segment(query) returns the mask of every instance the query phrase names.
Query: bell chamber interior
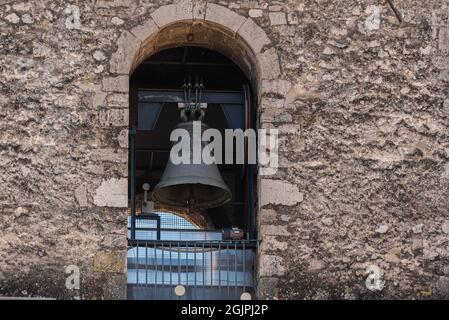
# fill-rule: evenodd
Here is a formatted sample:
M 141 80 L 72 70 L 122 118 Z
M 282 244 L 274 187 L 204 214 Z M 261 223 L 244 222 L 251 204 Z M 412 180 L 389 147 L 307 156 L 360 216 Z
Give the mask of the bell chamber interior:
M 170 137 L 171 132 L 180 123 L 180 111 L 177 105 L 185 101 L 183 86 L 186 78 L 199 76 L 203 81 L 204 87 L 202 99 L 207 105 L 204 121 L 209 127 L 219 130 L 223 137 L 225 129 L 242 129 L 255 128 L 257 121 L 255 107 L 252 103 L 249 81 L 237 65 L 220 53 L 200 47 L 178 47 L 159 52 L 148 59 L 137 68 L 130 79 L 130 132 L 135 132 L 133 144 L 130 140 L 130 160 L 130 184 L 134 183 L 134 189 L 130 185 L 129 202 L 133 201 L 132 190 L 135 192 L 135 209 L 136 215 L 142 214 L 141 202 L 144 196 L 143 183 L 150 184 L 150 197 L 155 200 L 154 207 L 169 210 L 197 224 L 198 228 L 219 230 L 232 227 L 245 230 L 246 238 L 255 238 L 255 213 L 256 199 L 255 195 L 256 171 L 255 165 L 241 164 L 219 164 L 214 167 L 197 165 L 170 167 L 169 155 L 172 144 Z M 196 196 L 196 205 L 192 210 L 187 203 L 193 192 Z M 132 176 L 133 168 L 135 174 L 133 182 Z M 223 151 L 225 147 L 223 138 Z M 193 186 L 194 190 L 187 186 Z

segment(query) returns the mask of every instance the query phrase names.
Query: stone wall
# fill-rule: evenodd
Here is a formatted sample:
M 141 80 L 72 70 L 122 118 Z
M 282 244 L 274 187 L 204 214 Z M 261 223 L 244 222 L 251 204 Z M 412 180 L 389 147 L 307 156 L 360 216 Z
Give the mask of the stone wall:
M 400 20 L 386 2 L 374 0 L 206 1 L 96 0 L 84 1 L 40 0 L 23 2 L 0 0 L 0 211 L 0 295 L 27 295 L 64 298 L 124 298 L 126 278 L 126 231 L 128 88 L 129 75 L 137 63 L 155 51 L 155 42 L 162 47 L 175 44 L 186 23 L 200 21 L 198 35 L 204 26 L 222 31 L 216 35 L 236 39 L 228 46 L 218 43 L 249 75 L 258 94 L 261 127 L 280 129 L 280 168 L 274 175 L 260 177 L 259 190 L 260 259 L 258 265 L 258 292 L 260 298 L 280 299 L 317 298 L 426 298 L 449 297 L 449 130 L 449 3 L 444 0 L 419 1 L 415 0 L 393 1 L 400 15 Z M 81 290 L 65 290 L 66 268 L 69 264 L 79 266 L 81 274 Z M 377 290 L 368 290 L 365 283 L 367 268 L 379 267 L 382 286 Z M 174 26 L 171 32 L 159 33 L 166 26 Z M 207 46 L 212 46 L 213 39 L 205 38 Z

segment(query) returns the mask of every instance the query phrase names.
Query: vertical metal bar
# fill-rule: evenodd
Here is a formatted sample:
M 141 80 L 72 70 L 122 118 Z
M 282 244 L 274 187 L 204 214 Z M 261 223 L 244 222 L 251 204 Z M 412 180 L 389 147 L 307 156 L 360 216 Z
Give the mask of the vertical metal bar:
M 146 241 L 145 244 L 145 291 L 147 295 L 148 293 L 148 289 L 147 291 L 148 283 L 148 245 Z
M 221 249 L 221 242 L 219 242 L 218 249 L 218 253 L 217 257 L 218 263 L 217 262 L 218 274 L 218 294 L 220 300 L 221 298 L 221 265 L 222 263 L 221 258 L 222 254 Z
M 178 285 L 181 284 L 181 279 L 180 274 L 181 274 L 180 257 L 181 253 L 180 248 L 180 242 L 178 241 L 177 245 L 177 249 L 178 255 L 177 253 L 178 267 Z
M 163 247 L 161 251 L 162 257 L 161 255 L 162 273 L 162 292 L 164 295 L 165 291 L 165 263 L 164 261 L 165 251 Z
M 194 245 L 194 290 L 195 294 L 194 295 L 194 299 L 197 299 L 197 271 L 198 273 L 197 264 L 197 252 L 196 248 L 197 246 L 197 242 L 195 242 Z
M 185 246 L 185 261 L 184 266 L 185 282 L 186 294 L 189 284 L 189 272 L 188 274 L 189 266 L 189 262 L 188 251 L 189 253 L 188 243 L 186 243 Z
M 234 298 L 238 297 L 237 296 L 237 242 L 235 242 L 234 245 Z
M 157 256 L 156 244 L 154 241 L 153 246 L 154 260 L 155 276 L 154 291 L 154 295 L 156 298 L 157 290 L 157 285 L 158 277 L 157 279 L 158 273 L 158 266 L 157 268 L 158 263 Z
M 157 221 L 157 240 L 160 240 L 161 238 L 161 221 L 160 216 L 158 216 Z
M 139 285 L 139 244 L 137 240 L 136 253 L 136 263 L 135 267 L 136 269 L 136 287 L 140 286 Z
M 186 276 L 185 283 L 186 292 L 184 298 L 185 299 L 187 299 L 187 295 L 189 288 L 189 276 L 188 278 L 189 272 L 189 247 L 187 241 L 186 243 L 186 250 L 185 254 L 186 260 L 186 264 L 184 264 L 185 276 Z
M 172 245 L 170 241 L 169 246 L 169 265 L 170 283 L 170 299 L 173 299 L 173 288 L 172 269 Z
M 230 251 L 229 247 L 229 243 L 227 243 L 227 252 L 226 256 L 227 260 L 227 298 L 229 301 L 230 293 L 229 277 L 230 269 L 230 254 L 229 256 Z
M 242 242 L 243 246 L 242 257 L 243 258 L 242 267 L 243 291 L 246 292 L 246 256 L 245 241 Z
M 248 201 L 247 205 L 248 215 L 249 216 L 248 223 L 249 221 L 248 230 L 248 235 L 247 239 L 249 240 L 251 239 L 255 239 L 256 235 L 255 232 L 256 226 L 254 209 L 253 184 L 254 179 L 253 172 L 253 165 L 249 164 L 248 167 L 248 173 L 247 192 L 248 196 L 247 201 Z
M 204 242 L 202 242 L 202 284 L 203 288 L 202 293 L 203 299 L 205 299 L 205 255 L 205 249 Z
M 136 219 L 136 189 L 135 191 L 136 183 L 135 184 L 136 176 L 136 152 L 135 139 L 136 131 L 134 126 L 133 128 L 129 130 L 131 152 L 130 150 L 130 157 L 131 173 L 130 171 L 131 178 L 130 185 L 131 207 L 131 239 L 135 239 L 136 233 L 135 227 Z
M 210 242 L 210 277 L 211 275 L 210 284 L 211 286 L 210 291 L 212 294 L 213 290 L 213 256 L 213 249 L 212 242 Z M 213 300 L 211 293 L 210 295 L 209 295 Z

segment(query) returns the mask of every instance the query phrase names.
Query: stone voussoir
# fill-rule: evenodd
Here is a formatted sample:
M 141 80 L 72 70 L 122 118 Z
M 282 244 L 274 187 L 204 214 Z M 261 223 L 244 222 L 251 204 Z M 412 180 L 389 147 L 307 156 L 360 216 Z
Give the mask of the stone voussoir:
M 171 23 L 183 20 L 189 20 L 193 19 L 193 2 L 190 0 L 181 0 L 176 2 L 176 4 L 171 4 L 162 6 L 155 10 L 151 15 L 152 19 L 156 23 L 158 27 L 162 28 L 167 25 L 171 24 Z
M 242 37 L 246 41 L 253 51 L 254 55 L 260 53 L 264 47 L 270 45 L 271 41 L 263 29 L 256 24 L 251 18 L 248 18 L 241 26 L 238 30 L 238 35 Z
M 118 48 L 116 52 L 114 52 L 110 60 L 110 72 L 114 74 L 118 74 L 127 75 L 130 73 L 135 56 L 138 51 L 141 45 L 141 41 L 134 35 L 130 32 L 125 30 L 121 34 L 116 43 L 117 43 Z
M 234 32 L 238 32 L 237 31 L 244 23 L 246 19 L 233 11 L 229 9 L 219 5 L 208 3 L 206 9 L 205 20 L 213 22 L 221 25 L 225 27 Z
M 130 32 L 138 39 L 142 42 L 146 40 L 154 34 L 159 31 L 159 27 L 154 21 L 152 18 L 148 18 L 145 22 L 133 28 Z

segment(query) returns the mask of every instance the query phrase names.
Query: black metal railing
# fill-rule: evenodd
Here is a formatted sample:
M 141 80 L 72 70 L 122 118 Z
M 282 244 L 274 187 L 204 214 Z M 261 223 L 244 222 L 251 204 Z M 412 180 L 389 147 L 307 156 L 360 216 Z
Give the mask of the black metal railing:
M 128 299 L 138 300 L 143 299 L 151 299 L 168 300 L 172 299 L 201 300 L 239 299 L 242 293 L 246 292 L 254 295 L 254 264 L 256 241 L 246 240 L 232 241 L 214 240 L 207 241 L 149 240 L 129 239 L 128 244 Z M 174 288 L 179 285 L 185 286 L 185 294 L 181 296 L 176 296 Z

